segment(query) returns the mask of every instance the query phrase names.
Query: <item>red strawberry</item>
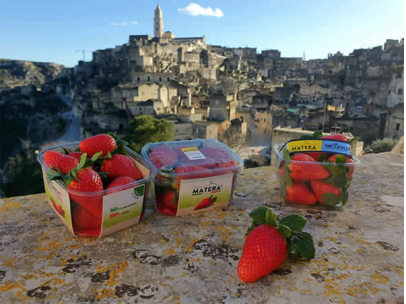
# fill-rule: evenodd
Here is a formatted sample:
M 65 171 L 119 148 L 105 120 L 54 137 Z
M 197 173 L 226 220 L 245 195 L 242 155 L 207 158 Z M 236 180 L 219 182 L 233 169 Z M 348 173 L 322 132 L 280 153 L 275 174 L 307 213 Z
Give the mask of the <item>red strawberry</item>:
M 213 176 L 213 172 L 210 170 L 204 167 L 197 166 L 191 165 L 181 165 L 175 168 L 176 175 L 176 178 L 174 183 L 173 186 L 175 189 L 179 189 L 181 180 L 189 179 L 193 179 L 204 178 Z
M 327 202 L 323 202 L 322 197 L 323 194 L 326 193 L 332 193 L 336 195 L 336 196 L 340 196 L 341 191 L 340 188 L 337 188 L 333 186 L 333 185 L 329 183 L 325 183 L 318 181 L 311 181 L 311 187 L 317 199 L 320 204 L 329 203 Z
M 102 220 L 101 216 L 95 216 L 80 205 L 76 205 L 72 215 L 73 225 L 74 230 L 76 234 L 84 236 L 99 236 L 101 228 L 101 224 Z
M 111 159 L 105 159 L 100 169 L 101 172 L 107 172 L 107 176 L 109 179 L 113 179 L 117 177 L 123 176 L 127 176 L 138 180 L 142 179 L 142 175 L 140 171 L 132 160 L 132 159 L 124 155 L 120 154 L 114 154 Z
M 74 157 L 78 160 L 80 160 L 81 155 L 85 153 L 82 152 L 70 152 L 69 155 L 70 156 Z
M 87 192 L 95 192 L 103 190 L 103 186 L 101 178 L 97 172 L 89 168 L 84 168 L 75 173 L 78 180 L 74 179 L 67 185 L 68 189 L 76 191 Z M 97 217 L 102 217 L 102 194 L 96 195 L 89 195 L 89 196 L 77 194 L 70 193 L 70 198 Z
M 245 242 L 241 259 L 240 259 L 238 267 L 238 276 L 246 283 L 254 282 L 262 277 L 267 275 L 280 267 L 287 258 L 288 246 L 286 240 L 278 230 L 270 225 L 266 224 L 262 224 L 251 231 L 248 235 Z
M 111 181 L 107 187 L 106 190 L 131 183 L 135 181 L 135 179 L 127 176 L 120 176 Z
M 327 154 L 323 152 L 303 152 L 303 154 L 305 154 L 313 158 L 314 160 L 319 161 L 320 157 L 320 156 L 324 156 Z
M 305 259 L 314 258 L 315 254 L 315 250 L 312 236 L 302 230 L 306 223 L 306 219 L 299 215 L 295 214 L 289 215 L 283 218 L 278 222 L 275 214 L 268 207 L 260 206 L 248 214 L 252 219 L 252 224 L 248 231 L 248 235 L 245 242 L 241 258 L 238 267 L 238 275 L 246 283 L 254 282 L 273 271 L 279 268 L 284 262 L 288 256 L 289 251 L 295 258 Z
M 108 152 L 112 152 L 117 148 L 117 144 L 114 138 L 106 134 L 101 134 L 82 140 L 79 145 L 81 152 L 87 153 L 88 156 L 91 157 L 98 152 L 102 152 L 101 157 L 107 156 Z
M 170 190 L 166 192 L 166 193 L 158 195 L 158 199 L 160 202 L 160 203 L 164 205 L 168 208 L 173 209 L 177 209 L 178 205 L 178 200 L 176 195 L 174 191 L 172 190 Z
M 322 136 L 321 139 L 328 139 L 340 141 L 348 142 L 348 141 L 347 137 L 341 134 L 333 134 L 335 135 Z
M 56 162 L 59 157 L 59 156 L 63 155 L 61 153 L 49 150 L 47 152 L 46 150 L 44 154 L 43 155 L 43 160 L 46 165 L 50 168 L 55 168 Z
M 149 154 L 149 157 L 150 161 L 154 164 L 157 169 L 160 169 L 161 167 L 168 166 L 170 167 L 174 165 L 178 160 L 178 155 L 171 149 L 165 145 L 161 145 L 154 148 L 153 148 Z
M 313 205 L 317 203 L 317 200 L 315 196 L 304 184 L 300 183 L 293 183 L 292 186 L 286 186 L 286 201 L 296 204 Z
M 195 206 L 194 210 L 196 210 L 209 207 L 210 206 L 217 200 L 217 197 L 210 196 L 209 198 L 206 198 L 201 201 L 197 206 Z
M 291 172 L 290 177 L 295 181 L 299 182 L 311 180 L 321 180 L 329 177 L 329 172 L 320 164 L 311 157 L 302 153 L 298 153 L 300 154 L 295 154 L 291 157 L 292 161 L 290 168 Z M 309 162 L 305 163 L 302 162 Z
M 350 179 L 352 177 L 354 170 L 354 166 L 347 166 L 349 167 L 349 171 L 346 176 L 347 176 L 347 179 Z M 332 156 L 328 158 L 328 160 L 334 162 L 335 164 L 336 160 L 336 157 L 339 155 L 335 154 L 333 155 Z M 345 156 L 346 162 L 347 163 L 353 163 L 353 161 L 350 156 Z
M 61 154 L 57 159 L 56 162 L 56 167 L 58 167 L 61 173 L 62 172 L 64 174 L 68 174 L 71 170 L 78 166 L 79 162 L 76 158 L 72 156 L 66 155 Z

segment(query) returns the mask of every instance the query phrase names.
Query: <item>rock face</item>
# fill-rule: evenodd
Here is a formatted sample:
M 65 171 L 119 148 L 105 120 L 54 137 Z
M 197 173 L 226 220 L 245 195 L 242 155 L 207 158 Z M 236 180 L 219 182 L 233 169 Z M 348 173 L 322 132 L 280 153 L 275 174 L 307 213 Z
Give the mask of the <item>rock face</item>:
M 12 88 L 18 86 L 24 86 L 32 84 L 37 86 L 41 86 L 43 84 L 56 78 L 62 72 L 65 67 L 54 63 L 34 62 L 28 61 L 12 60 L 0 59 L 0 86 L 7 86 Z

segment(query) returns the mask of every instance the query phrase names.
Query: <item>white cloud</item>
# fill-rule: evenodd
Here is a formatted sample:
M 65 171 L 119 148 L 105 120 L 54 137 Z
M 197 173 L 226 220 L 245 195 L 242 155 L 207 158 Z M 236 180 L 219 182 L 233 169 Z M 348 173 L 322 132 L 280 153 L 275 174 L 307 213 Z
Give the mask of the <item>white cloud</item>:
M 110 25 L 113 26 L 117 27 L 118 26 L 123 26 L 136 25 L 139 23 L 136 21 L 130 21 L 126 22 L 111 22 Z
M 218 8 L 214 9 L 214 10 L 210 7 L 204 8 L 199 5 L 200 4 L 194 3 L 190 3 L 184 8 L 178 8 L 179 12 L 188 14 L 192 16 L 200 16 L 198 15 L 207 16 L 213 16 L 218 18 L 223 17 L 223 12 Z

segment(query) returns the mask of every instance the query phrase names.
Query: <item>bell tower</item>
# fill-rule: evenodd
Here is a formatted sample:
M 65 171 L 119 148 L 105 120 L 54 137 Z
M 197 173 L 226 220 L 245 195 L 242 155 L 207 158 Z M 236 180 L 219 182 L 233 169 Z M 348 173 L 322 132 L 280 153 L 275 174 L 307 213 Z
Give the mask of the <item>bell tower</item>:
M 162 11 L 158 3 L 156 10 L 155 9 L 154 24 L 154 37 L 159 38 L 161 38 L 163 35 L 163 16 Z

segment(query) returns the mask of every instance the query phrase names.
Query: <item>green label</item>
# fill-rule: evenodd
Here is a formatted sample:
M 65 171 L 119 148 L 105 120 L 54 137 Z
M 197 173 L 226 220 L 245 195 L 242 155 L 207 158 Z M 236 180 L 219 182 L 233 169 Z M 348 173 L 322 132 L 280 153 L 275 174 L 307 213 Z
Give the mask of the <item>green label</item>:
M 223 175 L 205 178 L 189 180 L 182 180 L 180 185 L 179 196 L 179 205 L 177 215 L 182 215 L 204 211 L 208 211 L 213 209 L 224 208 L 228 205 L 231 195 L 233 175 L 232 173 Z
M 56 213 L 73 234 L 73 228 L 72 223 L 70 202 L 69 195 L 67 191 L 60 185 L 55 181 L 49 181 L 44 177 L 45 192 L 49 203 L 52 207 Z
M 138 223 L 141 215 L 144 198 L 145 185 L 141 185 L 135 188 L 131 188 L 103 196 L 103 220 L 101 236 L 106 235 Z

